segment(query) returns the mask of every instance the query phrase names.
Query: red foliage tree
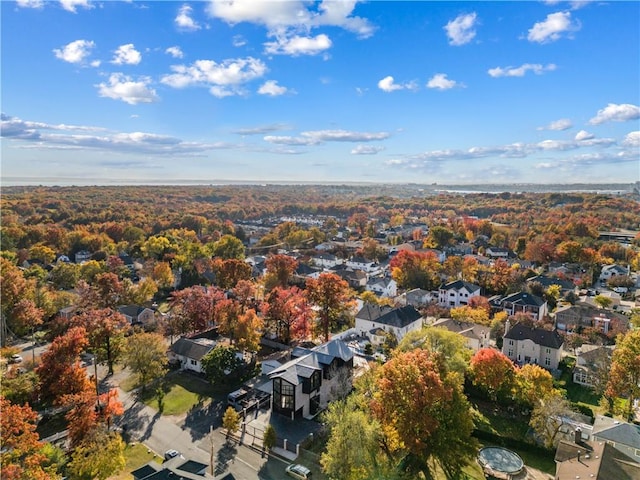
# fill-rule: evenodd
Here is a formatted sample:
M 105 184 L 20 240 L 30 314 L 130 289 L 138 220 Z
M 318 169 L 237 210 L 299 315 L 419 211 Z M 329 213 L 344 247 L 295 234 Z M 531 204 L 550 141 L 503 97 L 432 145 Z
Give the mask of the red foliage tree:
M 321 330 L 325 341 L 329 341 L 329 334 L 330 330 L 337 322 L 344 313 L 348 310 L 351 305 L 351 290 L 347 282 L 338 276 L 332 273 L 323 273 L 316 279 L 311 279 L 307 280 L 306 289 L 306 296 L 309 302 L 318 308 L 317 313 Z
M 287 287 L 292 276 L 298 266 L 298 262 L 293 258 L 287 255 L 277 254 L 266 259 L 265 264 L 267 270 L 265 282 L 268 290 L 274 287 L 286 288 Z
M 251 277 L 251 268 L 249 264 L 242 260 L 234 258 L 224 260 L 220 258 L 216 258 L 212 260 L 212 268 L 216 276 L 216 283 L 219 288 L 227 290 L 234 288 L 240 280 L 249 280 Z
M 287 289 L 277 287 L 270 292 L 264 304 L 262 311 L 268 326 L 282 343 L 288 344 L 293 340 L 301 340 L 308 337 L 311 332 L 311 325 L 312 311 L 306 297 L 302 291 L 296 287 L 292 287 Z
M 68 423 L 69 436 L 72 446 L 77 446 L 85 439 L 91 436 L 99 427 L 104 426 L 108 428 L 113 417 L 121 415 L 124 411 L 122 403 L 119 401 L 117 390 L 111 388 L 108 392 L 98 395 L 92 390 L 88 390 L 63 397 L 63 403 L 72 406 L 65 417 Z
M 509 358 L 497 350 L 490 348 L 482 348 L 471 358 L 471 371 L 474 384 L 487 392 L 494 401 L 498 395 L 507 391 L 514 386 L 515 367 Z

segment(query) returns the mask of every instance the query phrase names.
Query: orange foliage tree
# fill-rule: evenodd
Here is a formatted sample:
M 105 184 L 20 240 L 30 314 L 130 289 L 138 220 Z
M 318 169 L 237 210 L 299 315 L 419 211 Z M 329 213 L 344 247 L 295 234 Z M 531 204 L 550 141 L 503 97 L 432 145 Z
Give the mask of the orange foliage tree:
M 485 348 L 478 350 L 471 360 L 471 374 L 473 383 L 480 388 L 488 393 L 493 400 L 497 399 L 498 395 L 508 393 L 515 385 L 514 381 L 515 377 L 515 368 L 510 359 L 496 349 L 490 348 Z

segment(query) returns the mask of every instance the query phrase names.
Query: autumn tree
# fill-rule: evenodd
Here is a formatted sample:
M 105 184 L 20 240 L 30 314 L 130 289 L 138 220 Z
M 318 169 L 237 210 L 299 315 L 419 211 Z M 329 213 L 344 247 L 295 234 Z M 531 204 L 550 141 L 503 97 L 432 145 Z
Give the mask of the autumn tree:
M 239 315 L 235 331 L 236 343 L 237 348 L 242 351 L 257 351 L 260 347 L 260 340 L 263 328 L 263 320 L 256 313 L 254 309 L 250 309 Z
M 243 260 L 245 256 L 245 248 L 241 240 L 234 236 L 228 234 L 222 236 L 218 241 L 214 242 L 211 248 L 212 256 L 221 258 L 222 259 L 236 259 Z
M 571 407 L 570 402 L 559 393 L 554 391 L 550 394 L 543 397 L 536 396 L 535 404 L 529 424 L 547 448 L 551 448 L 557 445 L 559 439 L 558 436 L 562 428 L 573 423 L 577 416 Z
M 17 332 L 27 332 L 31 333 L 32 343 L 32 353 L 35 357 L 35 329 L 43 323 L 44 311 L 40 308 L 38 308 L 33 300 L 29 299 L 22 299 L 14 306 L 13 317 L 16 327 Z
M 626 414 L 629 419 L 632 419 L 634 403 L 640 396 L 640 329 L 627 332 L 624 336 L 619 336 L 613 354 L 609 380 L 606 391 L 606 395 L 612 398 L 617 397 L 625 397 L 627 401 L 627 409 Z
M 41 400 L 45 404 L 50 403 L 59 404 L 64 396 L 83 392 L 94 389 L 87 376 L 85 369 L 80 365 L 79 356 L 89 344 L 85 328 L 80 327 L 72 327 L 63 335 L 55 338 L 48 349 L 41 355 L 40 364 L 36 369 L 39 380 L 38 388 Z
M 462 390 L 462 379 L 457 373 L 448 371 L 440 356 L 421 349 L 415 349 L 395 356 L 380 368 L 371 403 L 371 410 L 374 416 L 381 424 L 388 441 L 396 444 L 408 471 L 415 476 L 421 471 L 428 478 L 432 478 L 431 464 L 436 463 L 450 476 L 455 476 L 473 455 L 475 442 L 471 437 L 473 425 L 469 404 Z
M 268 257 L 265 261 L 266 270 L 265 279 L 265 289 L 268 291 L 276 287 L 287 288 L 293 274 L 296 270 L 299 262 L 290 256 L 281 254 L 277 254 Z
M 212 268 L 215 275 L 215 283 L 220 288 L 226 290 L 234 288 L 239 281 L 244 280 L 249 280 L 251 277 L 251 266 L 243 260 L 241 260 L 234 258 L 223 260 L 219 258 L 215 258 L 212 263 Z
M 129 336 L 126 340 L 122 357 L 124 363 L 133 373 L 137 375 L 137 384 L 143 388 L 150 383 L 164 376 L 166 369 L 167 358 L 166 353 L 167 349 L 163 337 L 156 333 L 139 332 Z
M 113 374 L 113 365 L 118 359 L 121 353 L 121 347 L 124 337 L 125 329 L 129 324 L 125 316 L 108 308 L 103 308 L 98 310 L 87 310 L 79 314 L 72 317 L 70 325 L 84 328 L 87 334 L 89 344 L 96 355 L 98 362 L 103 361 L 107 363 L 109 376 Z
M 391 272 L 393 279 L 397 282 L 399 287 L 406 289 L 421 288 L 427 290 L 432 290 L 438 287 L 440 283 L 439 273 L 442 268 L 434 252 L 413 252 L 406 250 L 401 250 L 398 254 L 394 256 L 390 263 Z
M 490 348 L 484 348 L 477 351 L 471 359 L 471 374 L 473 383 L 486 392 L 494 401 L 499 396 L 508 394 L 514 386 L 515 374 L 515 369 L 513 364 L 510 359 L 496 349 Z
M 469 305 L 464 305 L 459 307 L 455 307 L 451 309 L 450 314 L 451 318 L 461 321 L 465 321 L 485 325 L 490 325 L 489 311 L 483 306 L 475 308 Z
M 429 235 L 427 241 L 435 247 L 441 249 L 449 244 L 453 237 L 453 232 L 449 229 L 445 227 L 441 226 L 433 226 L 429 231 Z
M 87 439 L 75 448 L 71 456 L 71 460 L 67 467 L 71 478 L 79 480 L 104 480 L 118 473 L 124 469 L 126 465 L 126 461 L 124 456 L 125 444 L 119 434 L 115 432 L 97 431 L 91 437 Z
M 265 320 L 266 327 L 283 343 L 288 344 L 293 340 L 300 340 L 305 338 L 311 333 L 311 327 L 312 311 L 306 297 L 301 290 L 296 287 L 292 287 L 287 289 L 276 287 L 268 295 L 264 303 L 262 312 Z
M 226 437 L 228 438 L 231 434 L 236 432 L 240 426 L 241 420 L 240 414 L 232 407 L 230 405 L 225 411 L 223 415 L 222 422 L 222 426 L 227 430 Z
M 63 396 L 61 403 L 70 407 L 65 416 L 67 422 L 70 442 L 72 447 L 76 447 L 92 437 L 97 432 L 102 429 L 108 429 L 113 418 L 122 414 L 124 411 L 122 403 L 118 400 L 118 393 L 116 389 L 112 389 L 99 395 L 95 390 L 86 390 L 82 392 L 67 395 Z
M 174 285 L 175 279 L 173 272 L 169 263 L 165 262 L 157 262 L 153 267 L 151 276 L 156 282 L 159 288 L 164 289 L 170 288 Z
M 107 308 L 114 309 L 118 306 L 128 303 L 128 295 L 130 294 L 131 282 L 127 280 L 120 280 L 116 274 L 107 272 L 97 275 L 94 283 L 90 285 L 83 281 L 79 282 L 78 288 L 80 296 L 80 306 L 84 308 L 95 309 L 100 309 Z
M 3 480 L 55 480 L 62 478 L 57 472 L 59 465 L 52 464 L 45 453 L 45 446 L 40 440 L 36 431 L 37 419 L 37 414 L 27 405 L 22 406 L 14 404 L 0 395 L 0 457 L 1 473 Z
M 263 439 L 263 446 L 265 450 L 269 451 L 276 446 L 277 440 L 277 434 L 275 429 L 272 424 L 268 424 L 264 430 Z
M 549 371 L 535 364 L 526 364 L 515 371 L 515 388 L 516 398 L 522 403 L 532 407 L 536 398 L 548 396 L 554 392 L 553 377 Z
M 347 282 L 338 276 L 332 273 L 323 273 L 316 279 L 308 279 L 306 286 L 306 295 L 310 303 L 314 305 L 318 308 L 317 314 L 319 319 L 319 324 L 325 341 L 329 341 L 329 334 L 332 328 L 335 327 L 339 319 L 344 316 L 351 306 L 351 291 Z
M 170 297 L 170 303 L 172 310 L 172 314 L 177 320 L 176 325 L 177 333 L 185 333 L 205 330 L 213 325 L 215 317 L 215 311 L 217 303 L 222 302 L 225 298 L 224 292 L 219 289 L 211 287 L 194 286 L 173 292 Z

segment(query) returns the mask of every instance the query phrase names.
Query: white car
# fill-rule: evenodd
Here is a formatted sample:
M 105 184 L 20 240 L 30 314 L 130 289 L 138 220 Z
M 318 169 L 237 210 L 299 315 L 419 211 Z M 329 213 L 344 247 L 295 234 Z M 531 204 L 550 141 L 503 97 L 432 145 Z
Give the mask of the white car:
M 15 364 L 23 362 L 23 357 L 18 354 L 14 354 L 10 356 L 9 363 Z
M 307 480 L 312 478 L 312 472 L 308 468 L 302 465 L 298 464 L 290 464 L 285 470 L 288 475 L 294 478 L 302 480 Z
M 167 450 L 164 454 L 164 458 L 165 460 L 169 460 L 176 457 L 180 455 L 180 454 L 181 453 L 174 449 L 169 449 L 171 450 Z

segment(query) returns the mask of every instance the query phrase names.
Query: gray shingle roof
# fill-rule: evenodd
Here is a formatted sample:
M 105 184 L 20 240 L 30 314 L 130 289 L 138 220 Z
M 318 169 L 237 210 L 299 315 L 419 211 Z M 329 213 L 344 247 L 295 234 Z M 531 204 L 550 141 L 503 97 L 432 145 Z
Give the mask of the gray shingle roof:
M 561 347 L 564 342 L 562 337 L 555 331 L 551 331 L 539 328 L 530 327 L 520 324 L 516 324 L 509 329 L 504 336 L 505 339 L 520 340 L 532 340 L 535 344 L 547 347 L 557 349 Z
M 178 355 L 179 355 L 196 360 L 200 360 L 216 346 L 212 343 L 202 341 L 202 339 L 198 341 L 182 337 L 175 342 L 171 347 L 171 351 Z
M 456 290 L 466 289 L 470 293 L 477 291 L 479 291 L 481 287 L 477 285 L 472 284 L 472 283 L 461 280 L 455 280 L 457 281 L 450 282 L 440 287 L 440 289 L 447 290 L 455 289 Z
M 421 318 L 421 314 L 416 310 L 414 306 L 410 305 L 394 308 L 386 306 L 381 307 L 367 302 L 363 306 L 361 310 L 356 315 L 356 317 L 365 320 L 374 321 L 382 324 L 399 328 L 403 328 Z
M 501 299 L 499 303 L 509 302 L 513 304 L 521 305 L 534 306 L 538 307 L 542 306 L 545 302 L 545 300 L 532 294 L 525 292 L 518 292 L 509 295 Z

